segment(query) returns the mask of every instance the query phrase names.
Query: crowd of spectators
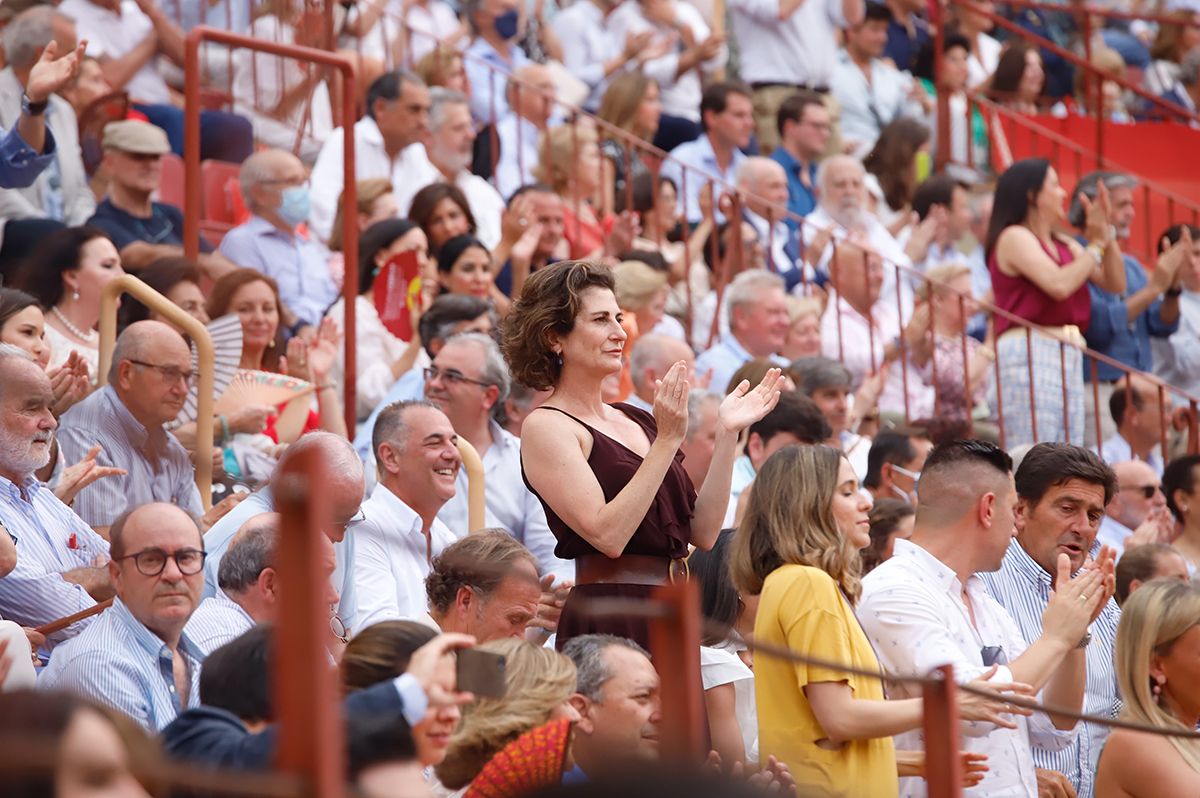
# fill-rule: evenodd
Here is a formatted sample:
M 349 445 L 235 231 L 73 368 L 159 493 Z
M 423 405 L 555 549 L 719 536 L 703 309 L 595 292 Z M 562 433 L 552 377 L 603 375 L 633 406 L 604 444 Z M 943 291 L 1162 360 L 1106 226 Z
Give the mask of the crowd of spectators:
M 990 1 L 942 9 L 941 53 L 924 3 L 874 0 L 536 0 L 362 0 L 323 10 L 297 0 L 195 4 L 148 0 L 1 0 L 0 100 L 0 736 L 41 734 L 56 744 L 56 773 L 17 777 L 14 795 L 77 795 L 70 784 L 101 781 L 116 795 L 156 795 L 159 758 L 210 768 L 269 772 L 276 752 L 275 629 L 295 592 L 281 579 L 285 502 L 304 463 L 327 510 L 316 545 L 322 662 L 336 670 L 347 740 L 347 779 L 368 796 L 577 794 L 627 776 L 631 796 L 654 782 L 665 716 L 662 682 L 697 675 L 664 673 L 646 617 L 595 608 L 647 599 L 664 582 L 693 581 L 704 613 L 699 657 L 708 776 L 723 794 L 926 795 L 921 676 L 953 664 L 967 795 L 1152 798 L 1200 793 L 1199 704 L 1194 662 L 1200 647 L 1200 462 L 1188 392 L 1200 392 L 1200 228 L 1175 222 L 1135 256 L 1138 176 L 1111 170 L 1064 177 L 1049 159 L 1004 160 L 974 95 L 1024 115 L 1100 112 L 1117 124 L 1195 112 L 1200 90 L 1200 16 L 1184 6 L 1157 24 L 1098 23 L 1088 48 L 1066 15 L 1027 10 L 1018 25 L 1091 57 L 1102 79 L 1095 85 L 1058 53 L 1004 34 Z M 185 33 L 202 24 L 277 42 L 334 49 L 357 62 L 358 97 L 326 70 L 238 47 L 203 47 L 200 157 L 223 164 L 224 184 L 205 178 L 205 224 L 195 258 L 186 257 L 182 178 Z M 115 342 L 101 346 L 112 280 L 132 273 L 163 299 L 120 298 Z M 199 370 L 214 369 L 213 414 L 198 417 Z M 1178 735 L 1151 735 L 1098 722 L 1118 717 Z M 197 324 L 215 345 L 214 364 L 200 363 Z M 346 185 L 345 135 L 354 138 L 354 184 Z M 1064 713 L 1023 710 L 1011 697 L 1040 700 Z M 356 368 L 348 368 L 345 335 L 352 310 Z M 819 661 L 790 661 L 754 644 L 773 645 Z M 1118 79 L 1183 110 L 1149 104 Z M 214 191 L 227 222 L 208 224 Z M 212 461 L 211 496 L 196 469 Z

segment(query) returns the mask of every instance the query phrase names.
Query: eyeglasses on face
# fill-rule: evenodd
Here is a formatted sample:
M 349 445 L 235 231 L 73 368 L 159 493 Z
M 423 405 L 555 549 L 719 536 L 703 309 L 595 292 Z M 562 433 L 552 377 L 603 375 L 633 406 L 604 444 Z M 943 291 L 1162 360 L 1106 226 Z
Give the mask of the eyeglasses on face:
M 1153 498 L 1156 493 L 1162 491 L 1161 483 L 1153 485 L 1135 485 L 1121 486 L 1120 491 L 1136 491 L 1141 493 L 1143 497 L 1148 500 Z
M 191 370 L 182 370 L 172 366 L 164 366 L 143 361 L 130 359 L 130 362 L 138 366 L 152 369 L 158 371 L 167 383 L 174 384 L 182 380 L 189 389 L 194 383 L 196 379 L 196 373 Z
M 330 630 L 333 636 L 343 644 L 348 644 L 349 640 L 349 631 L 347 627 L 336 610 L 331 607 Z
M 171 553 L 158 548 L 149 548 L 138 552 L 113 559 L 117 561 L 128 559 L 133 559 L 137 569 L 143 576 L 154 577 L 160 575 L 165 569 L 168 560 L 173 558 L 180 573 L 186 576 L 194 575 L 202 569 L 207 555 L 204 551 L 192 548 L 181 549 Z
M 442 370 L 435 366 L 430 366 L 423 369 L 423 372 L 426 382 L 432 382 L 440 377 L 447 385 L 466 383 L 477 385 L 483 387 L 490 387 L 492 383 L 470 378 L 455 369 L 450 369 Z

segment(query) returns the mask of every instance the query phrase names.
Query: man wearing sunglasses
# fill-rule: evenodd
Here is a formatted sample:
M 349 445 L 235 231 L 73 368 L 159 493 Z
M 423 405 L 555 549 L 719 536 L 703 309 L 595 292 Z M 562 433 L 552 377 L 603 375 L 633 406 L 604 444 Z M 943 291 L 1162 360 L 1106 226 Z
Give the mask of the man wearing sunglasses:
M 96 465 L 121 468 L 126 474 L 95 481 L 80 490 L 73 508 L 89 524 L 102 534 L 124 511 L 157 501 L 175 504 L 195 518 L 204 513 L 188 450 L 163 426 L 178 417 L 195 377 L 190 350 L 181 335 L 169 326 L 158 321 L 141 321 L 127 327 L 116 341 L 107 384 L 62 415 L 58 433 L 61 450 L 67 463 L 77 463 L 86 458 L 93 446 L 99 445 Z
M 204 543 L 197 525 L 183 509 L 167 503 L 149 503 L 119 517 L 110 529 L 111 560 L 107 568 L 116 591 L 115 602 L 82 633 L 57 649 L 39 680 L 39 689 L 67 690 L 84 695 L 123 712 L 149 732 L 161 731 L 183 710 L 199 704 L 199 675 L 204 656 L 184 629 L 199 603 L 203 585 Z
M 1118 488 L 1107 506 L 1097 534 L 1098 542 L 1113 548 L 1120 557 L 1126 548 L 1145 543 L 1172 543 L 1175 536 L 1175 521 L 1168 509 L 1160 477 L 1146 461 L 1130 460 L 1111 464 L 1117 478 Z

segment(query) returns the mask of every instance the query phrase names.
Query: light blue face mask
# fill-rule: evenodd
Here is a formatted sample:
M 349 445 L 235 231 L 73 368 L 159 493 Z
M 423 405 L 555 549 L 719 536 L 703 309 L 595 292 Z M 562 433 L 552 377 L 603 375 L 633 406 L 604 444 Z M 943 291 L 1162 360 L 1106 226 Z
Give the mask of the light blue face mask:
M 281 192 L 281 200 L 277 210 L 281 218 L 289 225 L 294 227 L 306 221 L 310 213 L 311 201 L 308 186 L 304 184 L 287 188 Z

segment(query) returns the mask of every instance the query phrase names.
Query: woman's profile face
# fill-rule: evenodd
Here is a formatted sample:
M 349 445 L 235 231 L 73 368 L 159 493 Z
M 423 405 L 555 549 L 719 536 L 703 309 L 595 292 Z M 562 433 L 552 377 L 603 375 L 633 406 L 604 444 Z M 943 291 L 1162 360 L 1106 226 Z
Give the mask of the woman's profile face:
M 32 305 L 10 316 L 0 328 L 0 342 L 18 347 L 32 356 L 43 369 L 47 367 L 51 354 L 51 349 L 44 339 L 44 314 L 38 306 Z
M 107 719 L 94 710 L 85 708 L 76 712 L 63 735 L 60 752 L 60 762 L 55 781 L 57 798 L 149 798 L 148 794 L 130 772 L 128 752 L 116 729 Z
M 870 546 L 869 519 L 870 501 L 860 492 L 858 480 L 853 468 L 845 457 L 840 457 L 837 482 L 831 502 L 831 510 L 840 534 L 851 541 L 855 548 L 860 550 Z
M 1064 205 L 1066 198 L 1066 191 L 1061 185 L 1056 170 L 1051 166 L 1047 171 L 1042 187 L 1036 198 L 1036 207 L 1042 218 L 1054 223 L 1065 219 Z
M 444 759 L 453 733 L 461 717 L 460 709 L 453 705 L 448 707 L 432 708 L 421 722 L 412 727 L 412 731 L 418 759 L 423 767 L 441 763 Z M 455 659 L 447 655 L 439 662 L 438 669 L 442 671 L 440 680 L 442 684 L 454 684 Z
M 559 340 L 563 362 L 584 370 L 606 374 L 621 371 L 623 347 L 628 336 L 620 323 L 622 315 L 611 290 L 593 285 L 583 291 L 580 298 L 580 306 L 571 331 Z
M 1200 717 L 1200 624 L 1191 627 L 1172 644 L 1167 654 L 1155 656 L 1151 664 L 1151 676 L 1166 678 L 1162 688 L 1163 704 L 1180 719 Z
M 1025 65 L 1020 84 L 1020 93 L 1027 99 L 1035 99 L 1041 93 L 1045 80 L 1045 76 L 1041 57 L 1037 50 L 1030 49 L 1025 52 Z
M 99 306 L 102 290 L 113 279 L 124 274 L 119 254 L 112 241 L 105 237 L 97 237 L 84 244 L 80 252 L 80 262 L 76 269 L 64 273 L 63 280 L 67 295 L 78 291 L 80 302 L 90 306 Z
M 645 137 L 651 137 L 658 129 L 662 110 L 661 93 L 657 82 L 650 80 L 635 115 L 635 123 L 637 128 L 645 133 Z

